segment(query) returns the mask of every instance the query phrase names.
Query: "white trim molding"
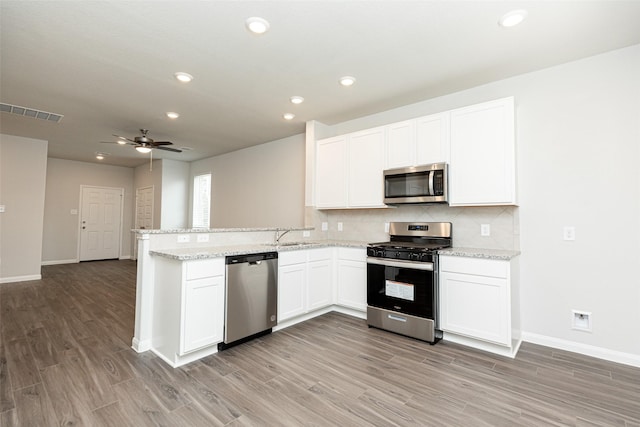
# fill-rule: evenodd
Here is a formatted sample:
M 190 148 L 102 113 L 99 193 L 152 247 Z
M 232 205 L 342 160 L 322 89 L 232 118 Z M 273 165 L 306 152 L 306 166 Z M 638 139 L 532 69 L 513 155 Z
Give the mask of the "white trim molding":
M 0 283 L 6 283 L 21 282 L 28 281 L 41 280 L 42 278 L 41 274 L 36 274 L 38 275 L 30 275 L 20 276 L 6 277 L 0 278 Z
M 523 332 L 522 337 L 523 341 L 572 352 L 627 365 L 636 367 L 640 367 L 640 354 L 627 353 L 590 345 L 532 333 Z
M 68 259 L 66 260 L 60 260 L 42 261 L 41 264 L 42 266 L 55 265 L 68 264 L 79 263 L 79 259 Z

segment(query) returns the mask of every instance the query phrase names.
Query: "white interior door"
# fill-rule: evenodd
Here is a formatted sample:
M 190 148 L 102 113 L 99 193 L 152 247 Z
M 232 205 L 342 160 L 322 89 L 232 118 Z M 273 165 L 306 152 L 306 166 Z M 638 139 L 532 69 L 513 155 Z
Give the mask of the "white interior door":
M 119 258 L 120 252 L 122 205 L 123 189 L 98 187 L 81 186 L 81 200 L 80 261 L 107 259 Z
M 153 185 L 148 187 L 138 188 L 136 191 L 136 206 L 135 229 L 153 229 L 153 217 L 154 195 L 154 189 Z M 138 241 L 134 237 L 134 246 L 133 259 L 137 259 L 138 247 Z
M 153 185 L 148 187 L 140 188 L 136 190 L 136 216 L 135 229 L 153 229 L 153 216 L 154 194 L 154 189 Z

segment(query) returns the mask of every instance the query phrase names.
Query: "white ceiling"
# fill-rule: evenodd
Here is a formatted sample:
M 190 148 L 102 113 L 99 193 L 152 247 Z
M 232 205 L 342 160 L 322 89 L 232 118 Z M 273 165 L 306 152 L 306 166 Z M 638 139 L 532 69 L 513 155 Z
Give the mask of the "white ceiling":
M 1 133 L 49 140 L 49 157 L 95 162 L 95 151 L 111 153 L 102 163 L 137 167 L 149 158 L 130 147 L 98 143 L 115 139 L 110 135 L 137 136 L 139 128 L 148 128 L 150 138 L 173 141 L 176 147 L 192 147 L 181 154 L 154 151 L 154 157 L 191 161 L 302 133 L 307 119 L 333 124 L 618 48 L 640 43 L 640 1 L 175 1 L 0 1 L 1 65 L 0 101 L 64 115 L 60 124 L 0 112 Z M 502 14 L 515 9 L 526 9 L 529 17 L 520 26 L 508 29 L 496 25 Z M 260 37 L 246 32 L 244 22 L 250 16 L 261 16 L 270 22 L 271 30 Z M 181 84 L 172 77 L 176 71 L 186 71 L 196 78 L 191 84 Z M 354 75 L 358 82 L 348 89 L 338 85 L 339 76 Z M 305 103 L 295 106 L 288 102 L 291 95 L 304 96 Z M 182 114 L 175 122 L 164 117 L 168 110 Z M 286 111 L 297 115 L 290 123 L 281 118 Z

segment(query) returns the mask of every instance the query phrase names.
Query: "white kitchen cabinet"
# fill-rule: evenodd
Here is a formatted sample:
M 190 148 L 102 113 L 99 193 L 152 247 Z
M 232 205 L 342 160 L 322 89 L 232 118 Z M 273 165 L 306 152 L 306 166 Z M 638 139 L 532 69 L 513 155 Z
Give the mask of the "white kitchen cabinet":
M 422 165 L 431 163 L 448 162 L 449 142 L 449 113 L 445 112 L 391 124 L 386 126 L 387 136 L 387 157 L 386 168 L 390 169 Z
M 416 120 L 410 120 L 391 124 L 387 126 L 387 160 L 386 167 L 389 169 L 405 167 L 416 165 Z
M 182 354 L 223 341 L 224 321 L 225 282 L 224 274 L 212 277 L 193 280 L 187 280 L 184 286 L 184 294 L 182 314 L 181 354 Z
M 305 313 L 305 291 L 307 276 L 306 260 L 305 263 L 289 265 L 279 265 L 278 270 L 278 321 L 282 321 L 299 315 Z
M 361 208 L 366 207 L 384 207 L 383 176 L 385 165 L 385 129 L 381 127 L 350 134 L 348 141 L 348 206 Z
M 420 165 L 443 162 L 449 163 L 450 125 L 450 115 L 448 111 L 443 113 L 435 114 L 416 119 L 416 156 L 415 165 Z
M 519 334 L 517 322 L 513 321 L 518 318 L 517 289 L 513 289 L 518 284 L 512 278 L 512 272 L 515 268 L 515 260 L 498 260 L 440 255 L 439 259 L 440 321 L 440 327 L 445 333 L 445 338 L 459 336 L 471 339 L 470 343 L 484 342 L 504 348 L 507 355 L 519 345 Z M 492 350 L 491 345 L 484 349 Z
M 365 312 L 367 305 L 366 284 L 367 277 L 366 264 L 366 249 L 348 248 L 338 248 L 337 263 L 337 278 L 337 304 L 341 306 Z
M 383 198 L 382 172 L 385 166 L 385 145 L 384 128 L 381 127 L 317 141 L 316 146 L 316 195 L 315 206 L 320 209 L 330 209 L 384 207 Z
M 324 139 L 316 142 L 316 207 L 321 208 L 335 208 L 346 207 L 348 203 L 347 196 L 348 187 L 347 178 L 348 169 L 347 156 L 347 135 Z
M 288 251 L 279 253 L 278 284 L 278 323 L 319 309 L 331 306 L 333 302 L 332 268 L 333 258 L 333 250 L 329 248 L 320 248 L 295 251 Z
M 514 97 L 509 97 L 451 111 L 450 161 L 449 172 L 449 201 L 451 206 L 495 205 L 516 205 L 516 171 L 514 117 Z
M 225 286 L 225 258 L 182 261 L 158 256 L 155 260 L 155 277 L 152 336 L 152 350 L 170 365 L 176 367 L 216 352 L 217 348 L 216 344 L 222 341 L 224 334 Z

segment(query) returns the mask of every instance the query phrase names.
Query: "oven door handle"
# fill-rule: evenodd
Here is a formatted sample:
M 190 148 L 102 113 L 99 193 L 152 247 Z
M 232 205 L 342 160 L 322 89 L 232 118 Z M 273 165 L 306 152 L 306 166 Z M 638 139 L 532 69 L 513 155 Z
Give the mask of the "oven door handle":
M 398 260 L 394 260 L 383 258 L 367 257 L 367 263 L 370 264 L 385 266 L 412 269 L 416 270 L 433 271 L 433 263 L 429 262 L 415 262 Z

